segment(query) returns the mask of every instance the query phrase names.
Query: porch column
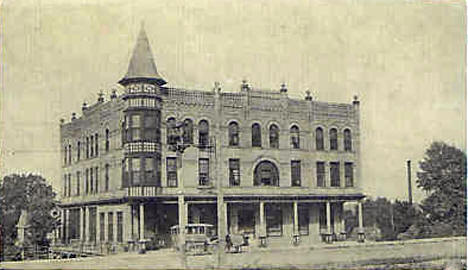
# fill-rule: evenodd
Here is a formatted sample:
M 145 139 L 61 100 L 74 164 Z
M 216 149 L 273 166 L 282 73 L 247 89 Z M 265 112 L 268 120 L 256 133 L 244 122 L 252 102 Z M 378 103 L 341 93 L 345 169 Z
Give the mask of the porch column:
M 179 228 L 180 234 L 179 232 L 181 243 L 179 243 L 181 246 L 181 250 L 183 251 L 186 250 L 182 248 L 185 244 L 185 225 L 186 227 L 188 216 L 187 218 L 188 211 L 188 207 L 186 203 L 185 204 L 184 196 L 179 194 L 178 199 L 178 222 Z
M 327 201 L 326 204 L 326 222 L 327 230 L 327 234 L 331 234 L 331 205 L 329 201 Z
M 299 233 L 298 214 L 298 203 L 299 202 L 295 201 L 293 203 L 293 219 L 294 217 L 293 224 L 293 233 L 294 235 L 298 235 Z
M 82 207 L 80 207 L 80 239 L 82 242 L 86 241 L 85 236 L 85 215 L 84 208 Z
M 325 240 L 327 243 L 331 243 L 332 241 L 331 223 L 331 205 L 330 201 L 327 201 L 326 204 L 326 221 L 327 231 L 325 236 Z
M 112 227 L 113 232 L 113 236 L 114 240 L 113 242 L 118 242 L 118 237 L 117 222 L 118 218 L 117 220 L 117 215 L 118 211 L 113 211 L 113 229 Z
M 68 244 L 70 237 L 70 211 L 68 208 L 65 213 L 66 213 L 65 231 L 65 239 Z
M 265 247 L 267 246 L 266 239 L 266 228 L 265 219 L 264 202 L 262 201 L 260 201 L 259 208 L 260 227 L 259 233 L 260 247 Z
M 140 203 L 139 206 L 139 239 L 141 240 L 145 238 L 145 208 L 144 203 Z
M 363 222 L 362 207 L 362 203 L 359 199 L 358 204 L 358 241 L 360 242 L 364 242 L 364 237 L 365 237 L 364 233 Z
M 90 236 L 90 212 L 88 207 L 86 207 L 84 208 L 85 216 L 85 236 L 84 241 L 87 242 L 91 240 Z
M 95 223 L 96 229 L 95 228 L 96 233 L 96 243 L 100 242 L 100 214 L 98 210 L 98 207 L 96 207 L 96 225 Z
M 265 236 L 266 236 L 266 228 L 265 219 L 264 206 L 264 202 L 262 201 L 260 201 L 259 209 L 260 227 L 260 237 Z

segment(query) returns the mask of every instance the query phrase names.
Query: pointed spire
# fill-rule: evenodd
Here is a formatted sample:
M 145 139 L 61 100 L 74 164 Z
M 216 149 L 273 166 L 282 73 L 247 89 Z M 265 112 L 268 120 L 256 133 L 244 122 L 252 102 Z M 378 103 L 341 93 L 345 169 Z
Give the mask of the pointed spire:
M 144 24 L 142 23 L 139 35 L 130 60 L 127 73 L 119 82 L 120 84 L 125 85 L 130 82 L 143 80 L 155 83 L 159 85 L 164 85 L 166 82 L 158 73 L 153 57 L 148 39 L 144 28 Z

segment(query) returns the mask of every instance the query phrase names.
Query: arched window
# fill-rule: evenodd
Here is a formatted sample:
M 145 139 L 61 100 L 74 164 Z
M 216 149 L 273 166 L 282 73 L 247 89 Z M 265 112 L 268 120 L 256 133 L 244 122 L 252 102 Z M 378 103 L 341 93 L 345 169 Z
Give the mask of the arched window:
M 272 124 L 269 129 L 269 133 L 270 147 L 273 148 L 279 148 L 279 128 L 274 124 Z
M 351 131 L 349 129 L 345 129 L 344 132 L 344 151 L 352 151 L 352 138 Z
M 323 131 L 321 127 L 318 127 L 316 130 L 315 134 L 316 136 L 316 150 L 324 150 L 324 144 Z
M 256 123 L 252 125 L 252 147 L 261 147 L 261 129 L 259 124 L 257 123 Z
M 175 118 L 168 118 L 166 124 L 166 140 L 168 145 L 172 145 L 175 144 L 174 137 L 175 130 L 176 122 Z
M 230 122 L 228 128 L 229 146 L 238 146 L 239 144 L 239 128 L 237 123 L 235 122 Z
M 259 186 L 259 185 L 270 186 L 279 186 L 279 175 L 277 167 L 271 162 L 269 161 L 261 161 L 256 167 L 254 171 L 254 185 Z
M 203 147 L 209 145 L 209 123 L 205 120 L 201 120 L 199 123 L 198 127 L 199 133 L 199 145 Z
M 331 128 L 329 132 L 330 146 L 330 150 L 338 150 L 338 146 L 337 131 L 335 128 Z
M 295 125 L 291 127 L 290 132 L 291 144 L 291 148 L 295 149 L 299 149 L 300 147 L 300 141 L 299 128 Z
M 183 143 L 186 144 L 193 144 L 193 121 L 190 119 L 186 119 L 184 120 L 183 131 Z

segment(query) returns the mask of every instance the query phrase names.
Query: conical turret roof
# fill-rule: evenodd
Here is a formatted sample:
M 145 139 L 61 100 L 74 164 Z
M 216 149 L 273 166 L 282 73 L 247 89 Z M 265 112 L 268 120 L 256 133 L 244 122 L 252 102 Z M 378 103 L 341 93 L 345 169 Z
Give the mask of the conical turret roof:
M 167 82 L 158 74 L 151 50 L 151 48 L 143 25 L 142 24 L 138 38 L 131 57 L 126 75 L 119 82 L 120 84 L 125 85 L 131 82 L 138 81 L 147 81 L 155 83 L 159 85 L 163 85 Z

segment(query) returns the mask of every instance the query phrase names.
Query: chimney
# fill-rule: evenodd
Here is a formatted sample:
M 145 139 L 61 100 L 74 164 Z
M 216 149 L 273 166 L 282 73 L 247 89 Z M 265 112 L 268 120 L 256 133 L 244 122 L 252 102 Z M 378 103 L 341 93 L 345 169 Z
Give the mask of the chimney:
M 249 86 L 246 79 L 244 79 L 243 81 L 242 79 L 241 90 L 242 91 L 247 91 L 249 90 Z
M 305 100 L 308 101 L 312 101 L 313 99 L 312 95 L 311 97 L 311 92 L 308 90 L 306 90 L 305 94 L 306 92 L 306 95 Z
M 213 92 L 218 93 L 222 92 L 221 91 L 220 83 L 216 81 L 214 83 Z
M 98 93 L 98 97 L 97 102 L 99 103 L 103 103 L 104 101 L 104 95 L 102 90 Z
M 71 117 L 71 121 L 77 120 L 76 119 L 76 114 L 77 113 L 73 112 Z
M 85 101 L 82 106 L 82 111 L 83 111 L 87 110 L 88 106 L 87 108 L 87 104 Z
M 281 85 L 280 92 L 283 93 L 287 93 L 286 83 L 285 85 L 284 81 Z
M 409 203 L 411 206 L 413 202 L 412 197 L 412 191 L 411 174 L 411 160 L 407 160 L 407 168 L 408 186 L 408 197 Z
M 360 102 L 357 95 L 354 95 L 352 104 L 357 107 L 359 107 L 360 103 Z
M 110 97 L 112 99 L 118 98 L 117 97 L 116 91 L 117 90 L 113 89 L 111 94 Z
M 65 121 L 63 118 L 60 118 L 60 125 L 63 125 Z

